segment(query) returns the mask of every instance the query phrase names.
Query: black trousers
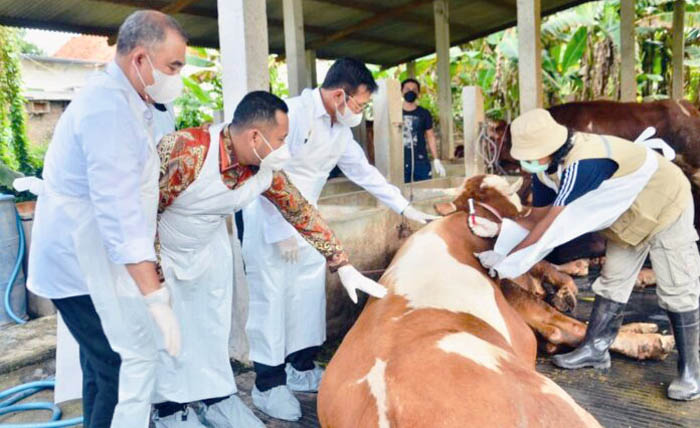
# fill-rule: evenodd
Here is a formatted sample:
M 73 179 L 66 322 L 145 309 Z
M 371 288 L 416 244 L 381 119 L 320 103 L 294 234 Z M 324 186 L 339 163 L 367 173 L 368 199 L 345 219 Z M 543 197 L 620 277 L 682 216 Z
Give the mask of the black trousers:
M 285 360 L 285 363 L 277 366 L 268 366 L 254 361 L 254 369 L 256 373 L 256 377 L 255 384 L 259 391 L 263 392 L 278 386 L 286 385 L 286 376 L 285 367 L 286 363 L 290 363 L 297 371 L 306 371 L 315 368 L 314 360 L 321 348 L 317 346 L 300 350 L 288 355 Z
M 109 428 L 111 423 L 115 407 L 118 401 L 118 392 L 119 372 L 121 361 L 120 357 L 110 346 L 102 328 L 100 319 L 89 295 L 83 295 L 61 299 L 53 299 L 53 302 L 71 333 L 79 345 L 80 357 L 80 362 L 82 370 L 82 387 L 84 422 L 85 428 Z

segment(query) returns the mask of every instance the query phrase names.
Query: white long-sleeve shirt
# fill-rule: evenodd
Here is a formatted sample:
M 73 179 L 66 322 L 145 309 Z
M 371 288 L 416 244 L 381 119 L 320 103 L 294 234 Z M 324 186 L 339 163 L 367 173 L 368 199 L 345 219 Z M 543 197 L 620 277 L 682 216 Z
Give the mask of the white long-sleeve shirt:
M 308 200 L 315 205 L 330 172 L 337 165 L 346 177 L 369 192 L 397 213 L 402 212 L 409 204 L 397 187 L 389 184 L 384 176 L 373 166 L 368 161 L 363 150 L 354 139 L 350 128 L 338 123 L 331 124 L 331 117 L 324 107 L 319 89 L 305 89 L 301 95 L 286 100 L 289 110 L 289 133 L 286 140 L 293 158 L 285 165 L 284 170 L 295 185 Z M 276 208 L 265 199 L 260 199 L 265 213 L 265 239 L 267 243 L 279 242 L 294 235 L 295 231 L 284 219 Z M 306 150 L 306 144 L 312 144 L 313 151 Z
M 156 219 L 146 218 L 141 206 L 140 189 L 150 138 L 146 126 L 153 127 L 154 108 L 142 100 L 116 63 L 110 63 L 104 72 L 97 73 L 75 98 L 58 121 L 45 161 L 44 174 L 45 192 L 88 201 L 91 206 L 108 255 L 113 263 L 124 264 L 155 260 L 152 229 L 149 225 Z M 86 218 L 61 207 L 51 195 L 41 195 L 38 200 L 32 235 L 32 250 L 30 255 L 28 288 L 37 295 L 48 298 L 64 298 L 88 294 L 88 289 L 79 267 L 71 234 Z

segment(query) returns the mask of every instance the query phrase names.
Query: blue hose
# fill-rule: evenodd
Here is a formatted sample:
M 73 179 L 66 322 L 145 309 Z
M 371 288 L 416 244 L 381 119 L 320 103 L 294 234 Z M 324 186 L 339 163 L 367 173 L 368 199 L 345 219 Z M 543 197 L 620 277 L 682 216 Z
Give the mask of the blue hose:
M 5 290 L 4 300 L 4 304 L 6 312 L 12 320 L 19 324 L 25 324 L 27 321 L 19 317 L 12 310 L 10 301 L 11 293 L 20 270 L 24 258 L 25 246 L 25 239 L 23 227 L 18 212 L 16 212 L 16 219 L 19 238 L 19 244 L 17 258 L 15 265 L 9 279 L 9 281 Z
M 55 381 L 50 380 L 32 382 L 11 388 L 0 392 L 0 412 L 0 416 L 11 413 L 27 411 L 44 410 L 53 412 L 49 422 L 22 424 L 0 424 L 0 428 L 57 428 L 75 426 L 83 423 L 83 417 L 61 421 L 62 411 L 56 404 L 46 402 L 16 403 L 42 390 L 55 387 Z M 25 238 L 20 216 L 16 213 L 17 226 L 19 237 L 19 248 L 16 262 L 5 291 L 4 302 L 6 312 L 17 324 L 25 324 L 27 321 L 19 317 L 13 312 L 10 302 L 11 292 L 22 264 L 25 250 Z
M 80 417 L 67 420 L 60 420 L 62 413 L 60 408 L 52 403 L 42 402 L 38 402 L 14 404 L 44 389 L 54 388 L 55 384 L 54 380 L 46 380 L 33 382 L 11 388 L 4 391 L 0 392 L 0 403 L 0 416 L 11 413 L 26 411 L 44 410 L 52 412 L 52 416 L 49 422 L 14 424 L 0 424 L 1 428 L 58 428 L 79 425 L 83 423 L 83 417 Z

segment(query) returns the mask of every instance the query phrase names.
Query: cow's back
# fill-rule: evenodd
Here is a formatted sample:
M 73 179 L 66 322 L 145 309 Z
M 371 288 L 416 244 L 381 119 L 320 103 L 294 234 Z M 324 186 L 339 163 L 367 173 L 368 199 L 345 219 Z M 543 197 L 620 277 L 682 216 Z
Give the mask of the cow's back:
M 323 427 L 453 427 L 476 426 L 596 426 L 594 420 L 578 406 L 555 384 L 535 371 L 536 344 L 534 334 L 507 303 L 500 290 L 488 277 L 473 256 L 473 252 L 486 249 L 490 244 L 471 235 L 466 226 L 466 215 L 459 213 L 430 224 L 412 236 L 399 251 L 381 281 L 391 291 L 386 298 L 369 302 L 335 354 L 326 371 L 318 397 L 319 418 Z

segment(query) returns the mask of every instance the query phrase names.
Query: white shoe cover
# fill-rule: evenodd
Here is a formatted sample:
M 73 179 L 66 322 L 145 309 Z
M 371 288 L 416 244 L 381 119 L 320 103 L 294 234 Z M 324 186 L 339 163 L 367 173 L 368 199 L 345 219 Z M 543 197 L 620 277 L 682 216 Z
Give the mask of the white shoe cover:
M 286 385 L 281 385 L 261 393 L 255 386 L 251 395 L 255 406 L 264 413 L 274 418 L 289 421 L 298 421 L 302 416 L 300 403 Z
M 186 417 L 183 421 L 183 411 L 179 411 L 171 415 L 162 418 L 155 416 L 152 418 L 155 428 L 206 428 L 206 426 L 201 423 L 194 409 L 188 407 L 186 411 Z
M 199 416 L 201 421 L 206 427 L 221 428 L 264 428 L 265 426 L 242 401 L 237 394 L 235 394 L 222 401 L 216 403 L 210 406 L 204 406 Z
M 290 390 L 298 392 L 317 392 L 323 375 L 325 371 L 314 362 L 315 366 L 312 370 L 300 371 L 296 370 L 290 363 L 286 365 L 285 369 L 287 376 L 287 385 Z

